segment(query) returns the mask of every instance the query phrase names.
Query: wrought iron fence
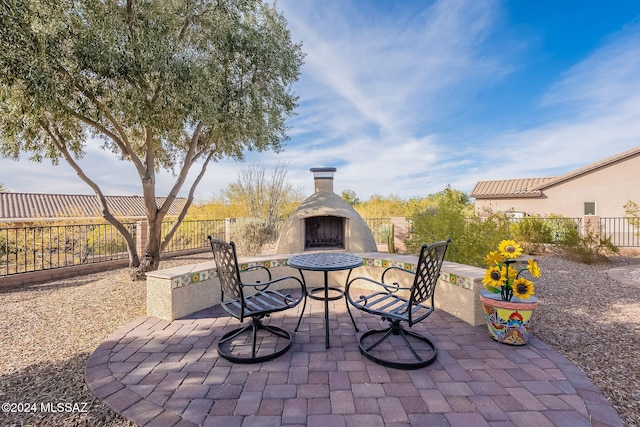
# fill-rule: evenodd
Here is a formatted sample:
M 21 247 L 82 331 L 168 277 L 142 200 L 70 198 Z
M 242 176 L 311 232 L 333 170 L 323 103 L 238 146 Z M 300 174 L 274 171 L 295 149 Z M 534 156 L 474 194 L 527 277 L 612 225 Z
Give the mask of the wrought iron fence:
M 213 220 L 189 220 L 183 221 L 167 246 L 164 252 L 167 253 L 192 249 L 207 248 L 209 244 L 207 238 L 208 235 L 221 239 L 225 238 L 226 219 L 215 219 Z M 171 222 L 163 222 L 162 229 L 163 237 L 168 232 L 173 223 Z
M 122 259 L 128 258 L 126 242 L 120 233 L 110 224 L 78 224 L 74 225 L 57 225 L 33 226 L 14 228 L 0 228 L 0 276 L 86 264 Z M 135 236 L 136 223 L 125 223 L 124 226 Z
M 614 246 L 621 247 L 640 247 L 640 218 L 610 217 L 605 218 L 600 218 L 600 229 L 603 234 L 610 239 Z
M 0 276 L 103 262 L 128 258 L 127 246 L 124 237 L 110 224 L 81 224 L 65 225 L 52 225 L 0 228 Z M 208 220 L 183 221 L 163 253 L 170 253 L 192 249 L 206 248 L 208 243 L 206 237 L 210 235 L 224 239 L 225 235 L 225 219 Z M 124 223 L 125 228 L 133 235 L 135 241 L 141 238 L 137 234 L 137 223 Z M 167 233 L 173 222 L 167 221 L 162 224 L 163 233 Z
M 0 227 L 0 276 L 109 261 L 128 258 L 126 242 L 111 224 L 77 224 L 75 225 L 54 225 L 19 227 Z M 183 221 L 163 253 L 175 253 L 181 251 L 208 247 L 206 236 L 211 235 L 225 240 L 227 220 L 223 219 Z M 614 245 L 620 247 L 640 247 L 640 218 L 621 218 L 600 218 L 600 232 L 609 237 Z M 553 231 L 553 241 L 560 241 L 567 229 L 582 230 L 582 218 L 535 218 L 545 222 Z M 390 218 L 364 218 L 371 231 L 377 244 L 387 244 L 393 232 L 392 222 Z M 136 232 L 137 223 L 124 223 L 136 240 L 140 238 Z M 167 232 L 172 223 L 168 221 L 163 224 L 163 233 Z M 527 217 L 513 221 L 526 221 Z

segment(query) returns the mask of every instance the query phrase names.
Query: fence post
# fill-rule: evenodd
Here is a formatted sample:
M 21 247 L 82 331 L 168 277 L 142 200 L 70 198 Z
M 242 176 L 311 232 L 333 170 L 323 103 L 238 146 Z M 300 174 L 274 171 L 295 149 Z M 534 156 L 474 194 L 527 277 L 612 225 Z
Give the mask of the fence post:
M 136 224 L 136 248 L 139 258 L 145 255 L 146 248 L 148 236 L 148 221 L 138 221 Z

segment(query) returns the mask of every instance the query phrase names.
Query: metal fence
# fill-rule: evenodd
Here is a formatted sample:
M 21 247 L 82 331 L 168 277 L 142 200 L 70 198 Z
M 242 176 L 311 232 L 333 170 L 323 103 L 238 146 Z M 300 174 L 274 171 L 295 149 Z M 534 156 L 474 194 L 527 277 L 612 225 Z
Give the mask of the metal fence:
M 64 224 L 7 228 L 0 228 L 0 277 L 15 274 L 125 259 L 129 259 L 125 240 L 112 224 L 82 224 L 68 225 Z M 183 221 L 163 253 L 170 253 L 193 249 L 207 248 L 207 235 L 225 239 L 225 219 L 210 220 Z M 137 223 L 124 223 L 125 228 L 132 234 L 136 242 L 141 238 L 137 233 Z M 172 221 L 162 223 L 163 236 L 170 229 Z
M 0 228 L 0 276 L 124 259 L 128 258 L 126 242 L 117 230 L 110 224 L 77 224 L 75 225 L 55 225 Z M 209 247 L 206 236 L 210 235 L 225 240 L 227 223 L 226 219 L 194 220 L 183 221 L 165 250 L 164 254 Z M 620 218 L 600 218 L 599 232 L 610 239 L 616 247 L 640 247 L 640 218 Z M 582 224 L 582 218 L 535 218 L 545 222 L 553 231 L 553 240 L 560 241 L 568 229 L 581 230 L 589 224 Z M 387 244 L 393 232 L 393 226 L 390 218 L 365 218 L 377 244 Z M 125 223 L 124 225 L 138 242 L 137 223 Z M 172 222 L 168 221 L 163 224 L 163 236 L 169 229 Z M 527 217 L 513 221 L 528 221 Z
M 216 219 L 214 220 L 191 220 L 183 221 L 165 249 L 164 253 L 203 248 L 210 247 L 206 237 L 210 235 L 216 238 L 225 239 L 226 219 Z M 173 222 L 163 222 L 162 231 L 163 237 L 168 232 Z
M 606 237 L 610 238 L 614 246 L 621 247 L 640 247 L 640 218 L 610 217 L 605 218 L 600 218 L 600 230 Z
M 74 225 L 60 225 L 32 226 L 16 228 L 0 228 L 0 276 L 79 265 L 109 261 L 128 258 L 126 242 L 120 233 L 111 224 L 78 224 Z M 124 226 L 135 236 L 136 223 L 125 223 Z

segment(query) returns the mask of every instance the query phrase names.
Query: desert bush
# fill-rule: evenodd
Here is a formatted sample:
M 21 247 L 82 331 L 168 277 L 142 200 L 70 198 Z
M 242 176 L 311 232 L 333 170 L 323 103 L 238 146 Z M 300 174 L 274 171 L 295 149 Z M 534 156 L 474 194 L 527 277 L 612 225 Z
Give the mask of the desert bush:
M 266 219 L 254 218 L 239 218 L 230 228 L 231 240 L 235 242 L 238 255 L 259 255 L 262 251 L 265 245 L 274 241 L 276 236 L 274 224 Z
M 606 261 L 608 256 L 614 255 L 619 252 L 619 248 L 612 243 L 611 238 L 603 235 L 599 224 L 594 226 L 590 224 L 586 224 L 585 229 L 582 233 L 576 228 L 567 230 L 562 240 L 559 245 L 563 251 L 564 257 L 571 260 L 588 264 L 599 262 Z
M 414 215 L 412 219 L 411 237 L 405 242 L 408 250 L 416 254 L 423 243 L 432 243 L 439 240 L 452 239 L 446 254 L 446 260 L 469 265 L 483 266 L 484 256 L 502 240 L 510 237 L 509 221 L 505 214 L 494 213 L 485 218 L 481 218 L 470 209 L 470 202 L 456 191 L 450 190 L 445 190 L 438 199 L 437 205 Z

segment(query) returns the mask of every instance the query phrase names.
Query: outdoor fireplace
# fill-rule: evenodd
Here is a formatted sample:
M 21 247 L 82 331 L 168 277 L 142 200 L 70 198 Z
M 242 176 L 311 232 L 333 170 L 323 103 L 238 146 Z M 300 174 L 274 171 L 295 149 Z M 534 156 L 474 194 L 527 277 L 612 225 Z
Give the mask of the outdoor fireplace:
M 353 208 L 339 196 L 333 192 L 333 175 L 337 168 L 312 168 L 311 171 L 314 175 L 315 193 L 306 199 L 286 221 L 282 228 L 276 248 L 276 253 L 297 253 L 305 251 L 332 250 L 345 250 L 351 252 L 377 252 L 377 247 L 372 233 L 365 221 Z

